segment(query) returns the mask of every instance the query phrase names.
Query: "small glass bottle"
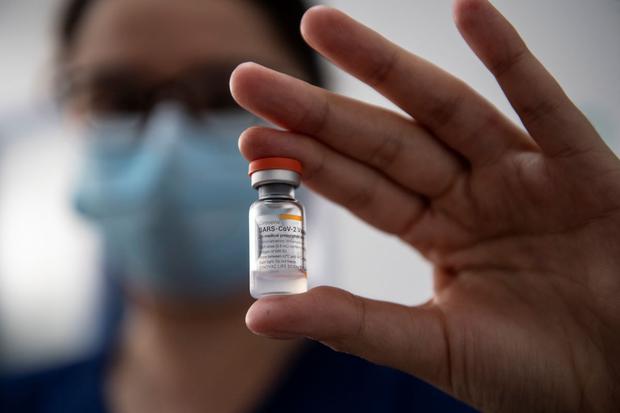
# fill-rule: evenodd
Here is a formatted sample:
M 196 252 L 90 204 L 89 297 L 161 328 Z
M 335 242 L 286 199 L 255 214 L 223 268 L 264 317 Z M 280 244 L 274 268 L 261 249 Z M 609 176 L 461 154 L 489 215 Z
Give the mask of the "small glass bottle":
M 301 293 L 307 291 L 307 279 L 305 253 L 305 214 L 303 206 L 295 198 L 295 188 L 299 187 L 302 170 L 300 162 L 289 158 L 265 158 L 252 161 L 248 167 L 252 186 L 258 190 L 259 199 L 252 204 L 249 212 L 250 246 L 250 293 L 255 299 L 268 295 Z

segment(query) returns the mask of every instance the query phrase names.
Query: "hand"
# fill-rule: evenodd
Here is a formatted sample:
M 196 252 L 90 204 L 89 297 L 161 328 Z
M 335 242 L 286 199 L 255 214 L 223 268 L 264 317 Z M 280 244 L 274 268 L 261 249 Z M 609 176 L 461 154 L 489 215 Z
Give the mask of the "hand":
M 510 24 L 486 0 L 456 0 L 455 21 L 467 43 L 496 78 L 528 132 L 515 125 L 467 85 L 424 60 L 400 48 L 335 9 L 316 7 L 307 12 L 300 26 L 304 37 L 314 49 L 394 102 L 411 117 L 347 98 L 251 63 L 238 66 L 231 79 L 231 91 L 240 105 L 286 130 L 252 127 L 239 138 L 244 157 L 289 156 L 303 162 L 305 184 L 378 228 L 395 235 L 421 252 L 434 265 L 435 297 L 423 306 L 410 307 L 360 298 L 338 289 L 321 287 L 300 295 L 267 297 L 256 302 L 247 313 L 247 326 L 256 333 L 276 337 L 306 336 L 343 351 L 411 373 L 484 411 L 620 411 L 620 163 L 542 65 L 536 60 Z

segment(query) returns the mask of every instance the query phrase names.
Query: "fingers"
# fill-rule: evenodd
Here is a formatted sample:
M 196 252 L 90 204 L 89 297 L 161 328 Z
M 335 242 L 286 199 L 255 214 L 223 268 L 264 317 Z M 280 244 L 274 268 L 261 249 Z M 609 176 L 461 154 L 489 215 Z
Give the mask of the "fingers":
M 454 11 L 456 24 L 465 39 L 473 50 L 496 78 L 527 129 L 543 150 L 549 156 L 583 152 L 595 145 L 602 144 L 591 126 L 584 116 L 572 103 L 555 80 L 529 50 L 514 28 L 510 24 L 487 0 L 456 0 Z
M 388 110 L 373 106 L 329 92 L 296 79 L 255 64 L 243 64 L 236 69 L 231 77 L 231 91 L 241 106 L 278 125 L 290 130 L 313 136 L 336 151 L 370 165 L 406 188 L 433 198 L 444 193 L 452 184 L 461 171 L 462 164 L 455 154 L 435 139 L 424 129 L 411 120 Z
M 449 369 L 448 344 L 440 311 L 433 307 L 411 307 L 361 298 L 345 291 L 329 287 L 318 287 L 303 294 L 284 296 L 272 296 L 263 298 L 254 303 L 246 315 L 246 323 L 249 329 L 257 334 L 281 338 L 308 337 L 321 342 L 337 350 L 357 355 L 373 362 L 404 370 L 449 391 Z
M 239 139 L 240 151 L 249 160 L 272 156 L 292 157 L 299 160 L 303 166 L 303 178 L 306 185 L 327 198 L 347 208 L 362 219 L 382 230 L 399 236 L 411 232 L 425 211 L 425 204 L 418 196 L 404 189 L 374 170 L 339 154 L 311 138 L 298 134 L 261 127 L 253 127 L 243 132 Z
M 490 163 L 497 159 L 506 151 L 512 149 L 533 149 L 534 145 L 525 134 L 509 121 L 487 101 L 462 82 L 430 63 L 400 48 L 373 31 L 335 9 L 319 6 L 311 9 L 304 16 L 301 27 L 303 36 L 310 45 L 337 65 L 371 86 L 409 113 L 449 146 L 463 155 L 475 164 Z

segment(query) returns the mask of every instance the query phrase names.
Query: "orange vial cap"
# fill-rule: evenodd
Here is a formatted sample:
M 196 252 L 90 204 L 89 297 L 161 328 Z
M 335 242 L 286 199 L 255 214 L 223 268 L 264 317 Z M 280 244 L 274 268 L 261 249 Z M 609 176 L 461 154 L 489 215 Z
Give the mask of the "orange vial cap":
M 271 157 L 267 158 L 263 158 L 255 160 L 250 162 L 249 167 L 249 171 L 248 175 L 251 175 L 255 172 L 263 170 L 269 170 L 278 169 L 289 170 L 297 173 L 301 175 L 302 173 L 302 165 L 298 160 L 290 158 L 280 157 Z

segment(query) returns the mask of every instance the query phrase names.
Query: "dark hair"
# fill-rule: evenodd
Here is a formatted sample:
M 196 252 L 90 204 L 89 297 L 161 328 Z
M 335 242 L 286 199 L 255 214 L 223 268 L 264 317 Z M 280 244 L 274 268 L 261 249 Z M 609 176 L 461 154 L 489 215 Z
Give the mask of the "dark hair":
M 311 82 L 317 85 L 322 85 L 324 80 L 317 54 L 304 41 L 299 31 L 299 23 L 308 6 L 304 0 L 246 0 L 265 12 L 274 27 L 279 32 L 280 36 L 292 55 L 298 60 L 306 71 Z M 62 53 L 66 52 L 71 49 L 81 25 L 88 10 L 98 0 L 68 0 L 61 12 L 58 29 L 59 45 Z

